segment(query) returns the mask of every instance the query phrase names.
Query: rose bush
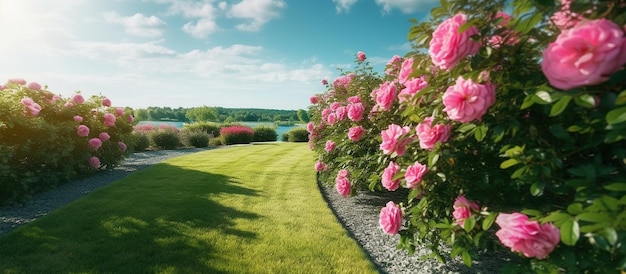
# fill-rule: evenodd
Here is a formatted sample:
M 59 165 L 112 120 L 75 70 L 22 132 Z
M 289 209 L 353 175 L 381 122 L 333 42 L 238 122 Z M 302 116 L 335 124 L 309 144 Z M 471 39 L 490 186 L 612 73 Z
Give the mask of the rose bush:
M 519 255 L 504 266 L 503 272 L 588 272 L 613 273 L 626 271 L 626 78 L 625 1 L 460 1 L 441 1 L 442 6 L 432 10 L 429 21 L 414 23 L 409 32 L 414 51 L 390 58 L 383 76 L 373 72 L 367 61 L 356 57 L 356 68 L 336 79 L 310 108 L 310 147 L 319 154 L 318 169 L 320 182 L 334 182 L 340 170 L 350 171 L 350 180 L 341 180 L 340 194 L 345 195 L 348 182 L 351 194 L 360 189 L 397 191 L 401 186 L 411 190 L 405 202 L 397 204 L 392 202 L 381 210 L 380 222 L 383 232 L 400 235 L 400 247 L 412 252 L 418 245 L 432 249 L 431 256 L 443 261 L 446 250 L 469 266 L 483 252 L 506 250 Z M 328 119 L 338 106 L 348 106 L 348 120 Z M 365 131 L 357 142 L 349 132 L 358 125 Z M 358 103 L 362 104 L 362 114 L 349 111 Z M 327 141 L 335 145 L 330 153 L 324 150 Z M 451 248 L 440 249 L 443 242 Z
M 23 202 L 32 193 L 53 187 L 78 176 L 85 176 L 103 168 L 113 168 L 122 160 L 126 153 L 126 143 L 131 140 L 133 117 L 124 108 L 111 108 L 111 100 L 102 96 L 93 96 L 86 99 L 78 92 L 69 99 L 54 94 L 35 82 L 28 83 L 22 79 L 11 79 L 4 85 L 0 85 L 0 156 L 0 204 L 11 202 Z

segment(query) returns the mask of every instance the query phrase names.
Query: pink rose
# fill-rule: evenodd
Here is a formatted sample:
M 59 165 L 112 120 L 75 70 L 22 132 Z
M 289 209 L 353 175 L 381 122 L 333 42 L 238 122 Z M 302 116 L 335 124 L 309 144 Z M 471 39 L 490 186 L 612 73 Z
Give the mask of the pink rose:
M 99 139 L 102 141 L 108 141 L 110 139 L 110 135 L 109 134 L 105 132 L 101 132 L 99 135 Z
M 342 169 L 338 171 L 337 177 L 343 177 L 345 178 L 349 176 L 349 171 L 345 169 Z
M 342 105 L 338 102 L 334 102 L 330 104 L 330 109 L 333 111 L 335 111 Z
M 121 151 L 124 152 L 127 150 L 127 145 L 124 143 L 120 141 L 119 143 L 118 141 L 118 145 Z
M 318 172 L 325 171 L 327 167 L 326 166 L 323 162 L 319 161 L 316 161 L 315 166 L 315 170 Z
M 424 88 L 427 87 L 428 84 L 423 77 L 418 77 L 420 78 L 413 78 L 404 82 L 405 88 L 401 90 L 401 91 L 398 95 L 399 102 L 401 103 L 407 100 L 408 100 L 412 99 L 414 95 Z
M 96 169 L 100 167 L 101 163 L 99 158 L 95 156 L 94 156 L 89 159 L 89 163 L 93 168 L 97 168 Z
M 73 102 L 77 104 L 81 104 L 85 101 L 82 95 L 80 94 L 75 94 L 72 98 Z
M 87 126 L 83 125 L 79 125 L 77 128 L 77 135 L 81 137 L 85 137 L 89 135 L 90 131 L 90 130 Z
M 357 54 L 357 59 L 360 61 L 358 62 L 363 62 L 366 58 L 366 56 L 364 52 L 359 51 Z
M 33 116 L 37 116 L 41 110 L 42 108 L 39 104 L 35 103 L 31 103 L 33 104 L 26 106 L 26 111 L 32 115 Z
M 320 98 L 317 96 L 310 96 L 310 98 L 309 99 L 311 104 L 315 104 L 314 105 L 319 103 L 320 102 Z
M 360 96 L 356 95 L 354 96 L 352 96 L 347 99 L 349 103 L 355 104 L 357 103 L 361 103 L 361 99 Z
M 326 121 L 329 114 L 333 112 L 334 111 L 328 108 L 326 108 L 322 110 L 321 115 L 322 116 L 322 120 Z
M 475 83 L 472 79 L 465 80 L 462 76 L 459 76 L 456 81 L 455 85 L 448 87 L 442 98 L 445 107 L 443 110 L 451 120 L 467 123 L 476 120 L 480 121 L 482 117 L 495 102 L 495 86 L 489 82 L 482 84 Z
M 88 142 L 90 148 L 96 150 L 101 147 L 102 143 L 102 140 L 98 138 L 91 138 Z
M 419 163 L 420 162 L 415 162 L 414 164 L 408 167 L 405 173 L 405 178 L 407 185 L 407 187 L 412 188 L 417 188 L 422 179 L 423 176 L 428 170 L 426 166 Z
M 68 108 L 70 108 L 74 106 L 75 105 L 71 102 L 67 102 L 64 106 Z
M 346 90 L 349 86 L 353 77 L 349 75 L 344 75 L 346 76 L 341 76 L 337 78 L 333 81 L 333 86 L 335 90 L 339 91 Z
M 116 111 L 116 115 L 119 116 L 123 116 L 124 114 L 124 109 L 120 107 L 119 107 L 114 111 Z
M 572 28 L 562 31 L 554 42 L 549 44 L 547 49 L 543 53 L 542 70 L 551 85 L 557 88 L 565 90 L 582 86 L 595 85 L 604 82 L 626 62 L 626 40 L 623 30 L 616 24 L 606 19 L 586 20 Z
M 351 194 L 351 187 L 349 179 L 345 177 L 338 177 L 335 179 L 336 185 L 336 189 L 338 193 L 342 196 L 347 197 Z
M 477 26 L 472 26 L 459 34 L 459 28 L 467 22 L 467 15 L 459 13 L 445 21 L 437 27 L 433 33 L 429 48 L 429 54 L 434 65 L 444 70 L 452 69 L 459 61 L 467 56 L 476 54 L 480 47 L 480 43 L 471 39 L 472 36 L 479 33 Z
M 105 96 L 102 100 L 102 105 L 108 107 L 110 107 L 112 103 L 110 99 L 106 97 Z
M 341 121 L 345 120 L 347 117 L 347 108 L 345 106 L 341 106 L 336 109 L 335 113 L 338 120 Z
M 398 78 L 399 82 L 399 83 L 403 84 L 407 81 L 408 81 L 410 75 L 413 71 L 414 58 L 407 58 L 402 63 Z
M 378 88 L 373 91 L 373 94 L 375 94 L 375 100 L 380 109 L 387 110 L 391 109 L 393 103 L 394 103 L 396 95 L 396 86 L 391 82 L 387 81 L 381 84 L 380 84 Z
M 381 182 L 383 186 L 384 187 L 388 190 L 390 191 L 394 191 L 398 189 L 400 184 L 400 179 L 394 180 L 393 181 L 393 177 L 400 171 L 400 166 L 394 162 L 392 161 L 387 165 L 389 166 L 384 169 Z
M 402 225 L 402 212 L 400 208 L 394 202 L 390 201 L 386 204 L 386 207 L 382 208 L 380 212 L 379 221 L 380 226 L 385 233 L 392 235 L 394 235 L 398 233 Z
M 560 240 L 560 230 L 550 223 L 540 224 L 536 221 L 530 221 L 527 216 L 520 213 L 514 213 L 510 214 L 500 213 L 495 222 L 502 228 L 496 232 L 496 235 L 503 244 L 514 252 L 520 252 L 529 258 L 534 257 L 538 259 L 544 259 L 552 252 Z
M 78 115 L 77 115 L 73 117 L 73 120 L 80 123 L 81 122 L 83 122 L 83 117 L 82 117 Z
M 421 148 L 430 150 L 434 148 L 437 143 L 443 143 L 447 141 L 450 135 L 451 129 L 452 128 L 448 125 L 439 124 L 432 126 L 433 117 L 428 117 L 421 123 L 416 127 L 416 132 L 418 136 L 420 143 Z
M 7 88 L 7 86 L 5 85 L 0 85 L 0 91 L 1 91 Z
M 352 103 L 347 106 L 347 110 L 348 118 L 353 121 L 357 122 L 362 120 L 365 110 L 365 106 L 360 102 L 356 103 Z
M 365 131 L 363 127 L 361 126 L 354 126 L 356 127 L 351 127 L 348 132 L 348 136 L 350 140 L 355 141 L 355 142 L 360 140 Z
M 35 82 L 31 82 L 30 84 L 29 82 L 28 88 L 32 90 L 36 90 L 38 91 L 42 89 L 42 86 L 39 84 Z
M 21 85 L 26 85 L 27 81 L 21 78 L 12 78 L 14 79 L 10 79 L 9 78 L 8 83 L 13 83 Z
M 21 102 L 24 106 L 29 106 L 33 104 L 34 104 L 34 100 L 33 99 L 29 97 L 26 97 L 22 99 Z
M 111 127 L 115 126 L 116 118 L 113 114 L 109 113 L 105 113 L 107 114 L 104 114 L 104 125 Z
M 329 125 L 333 125 L 337 120 L 337 116 L 336 113 L 332 112 L 334 113 L 330 113 L 327 117 L 327 122 Z
M 315 128 L 315 124 L 313 122 L 309 122 L 309 124 L 308 122 L 306 128 L 309 133 L 312 133 L 313 132 Z
M 406 126 L 404 127 L 394 124 L 388 125 L 388 129 L 381 132 L 382 140 L 380 147 L 384 154 L 391 154 L 395 152 L 398 156 L 402 156 L 405 152 L 406 145 L 412 141 L 410 138 L 405 139 L 401 139 L 405 135 L 410 132 L 410 128 Z
M 329 153 L 333 151 L 335 149 L 336 143 L 331 140 L 327 140 L 325 146 L 325 151 Z
M 391 75 L 397 73 L 398 68 L 399 69 L 401 62 L 402 64 L 402 59 L 400 56 L 396 55 L 395 55 L 387 62 L 386 67 L 385 74 L 387 75 Z
M 134 116 L 133 115 L 129 115 L 128 118 L 129 122 L 132 123 L 134 122 Z
M 470 218 L 473 212 L 478 212 L 480 209 L 479 205 L 466 199 L 464 195 L 461 195 L 456 198 L 453 206 L 454 210 L 453 215 L 458 225 L 463 226 L 466 219 Z

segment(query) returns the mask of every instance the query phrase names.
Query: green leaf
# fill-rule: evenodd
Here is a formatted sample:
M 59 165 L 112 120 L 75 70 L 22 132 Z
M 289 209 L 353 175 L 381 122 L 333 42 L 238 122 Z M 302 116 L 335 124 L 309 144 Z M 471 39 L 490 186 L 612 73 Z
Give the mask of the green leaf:
M 456 131 L 461 132 L 459 133 L 464 133 L 469 131 L 477 127 L 476 126 L 475 124 L 464 124 L 460 126 L 459 126 Z
M 621 123 L 626 121 L 626 107 L 620 107 L 622 108 L 615 109 L 608 112 L 605 118 L 606 118 L 606 122 L 611 125 Z
M 596 102 L 593 96 L 588 94 L 582 94 L 579 96 L 574 97 L 575 103 L 580 106 L 582 107 L 589 108 L 594 108 Z
M 619 211 L 618 210 L 618 206 L 619 200 L 613 197 L 607 195 L 603 195 L 600 199 L 600 200 L 605 207 L 609 210 L 615 212 Z
M 541 182 L 536 182 L 532 184 L 530 188 L 530 192 L 532 196 L 540 196 L 543 194 L 544 186 L 545 188 L 545 183 Z
M 622 90 L 624 91 L 620 92 L 615 101 L 615 105 L 619 105 L 626 104 L 626 90 Z
M 598 233 L 598 234 L 602 235 L 608 241 L 611 246 L 615 246 L 615 245 L 617 242 L 618 237 L 616 232 L 614 228 L 610 227 L 607 227 Z
M 626 183 L 613 183 L 604 186 L 605 189 L 611 191 L 626 191 Z
M 549 116 L 553 117 L 558 115 L 564 111 L 568 105 L 572 98 L 571 96 L 567 95 L 565 95 L 552 106 L 550 112 Z
M 465 219 L 464 224 L 464 229 L 466 232 L 470 232 L 475 227 L 476 221 L 476 220 L 474 216 L 470 216 L 472 217 Z
M 439 229 L 449 229 L 454 226 L 450 224 L 438 223 L 436 223 L 432 226 Z
M 482 126 L 478 126 L 474 132 L 474 136 L 477 141 L 480 142 L 485 138 L 487 134 L 488 128 L 486 125 L 480 125 Z
M 610 215 L 606 213 L 592 212 L 586 212 L 576 215 L 577 219 L 589 222 L 597 223 L 604 222 L 610 222 L 613 220 L 612 219 Z
M 468 251 L 463 251 L 462 256 L 463 261 L 466 266 L 471 267 L 472 263 L 472 260 L 471 256 Z
M 579 214 L 583 212 L 583 205 L 580 203 L 572 203 L 574 204 L 570 204 L 567 208 L 567 212 L 573 215 Z
M 521 213 L 532 217 L 541 216 L 542 214 L 542 212 L 538 210 L 529 209 L 525 209 L 521 211 Z
M 566 213 L 560 212 L 561 211 L 556 211 L 541 219 L 542 223 L 546 223 L 550 222 L 554 223 L 555 226 L 559 227 L 566 221 L 573 218 L 572 217 L 572 216 Z
M 572 141 L 572 139 L 568 132 L 566 131 L 564 127 L 558 124 L 554 124 L 549 127 L 549 130 L 553 136 L 557 137 L 559 139 L 568 141 Z
M 580 231 L 583 233 L 589 233 L 594 232 L 609 226 L 611 225 L 611 222 L 599 222 L 601 223 L 596 223 L 588 225 L 585 225 L 580 227 Z
M 522 110 L 528 108 L 534 104 L 535 102 L 535 98 L 534 100 L 535 95 L 534 94 L 530 94 L 525 97 L 524 98 L 522 104 L 520 108 Z
M 486 231 L 492 226 L 498 214 L 494 212 L 492 212 L 483 220 L 482 227 L 483 230 Z
M 550 92 L 544 91 L 537 91 L 539 92 L 535 93 L 533 98 L 535 103 L 542 104 L 542 105 L 549 104 L 553 102 L 553 99 Z
M 511 174 L 511 179 L 516 179 L 522 177 L 527 171 L 529 169 L 525 166 L 523 166 L 514 171 L 512 175 Z
M 437 153 L 430 153 L 428 159 L 428 166 L 434 166 L 437 162 L 439 158 L 439 154 Z
M 508 159 L 504 161 L 503 161 L 500 166 L 501 169 L 506 169 L 519 163 L 520 162 L 516 159 Z
M 580 231 L 578 222 L 574 219 L 570 219 L 566 221 L 560 226 L 560 231 L 561 241 L 565 244 L 571 246 L 575 245 L 578 240 L 580 236 Z

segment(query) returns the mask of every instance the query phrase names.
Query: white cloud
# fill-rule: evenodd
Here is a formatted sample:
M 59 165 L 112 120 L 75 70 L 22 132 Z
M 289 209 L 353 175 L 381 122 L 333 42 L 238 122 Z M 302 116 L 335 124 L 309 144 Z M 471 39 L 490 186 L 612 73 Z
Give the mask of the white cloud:
M 225 8 L 226 3 L 222 2 L 218 3 L 218 9 L 213 5 L 212 1 L 205 1 L 207 0 L 195 2 L 187 1 L 172 1 L 170 6 L 168 9 L 168 14 L 173 15 L 181 15 L 185 18 L 191 19 L 191 21 L 186 22 L 182 28 L 183 31 L 194 37 L 203 39 L 208 38 L 208 36 L 220 30 L 220 28 L 217 22 L 218 13 L 219 9 Z
M 337 13 L 346 12 L 348 12 L 350 9 L 358 0 L 334 0 L 332 1 L 336 3 L 336 9 Z
M 104 19 L 108 23 L 121 24 L 124 28 L 126 33 L 137 36 L 154 38 L 162 36 L 166 23 L 162 20 L 155 16 L 151 16 L 147 17 L 140 13 L 137 13 L 132 16 L 124 17 L 113 11 L 102 14 Z
M 401 12 L 406 14 L 415 12 L 419 10 L 429 10 L 434 6 L 432 5 L 436 4 L 440 2 L 436 0 L 375 0 L 376 3 L 383 8 L 383 13 L 389 13 L 392 9 L 396 8 L 400 10 Z
M 220 30 L 220 29 L 216 22 L 211 19 L 203 18 L 193 22 L 189 22 L 184 25 L 182 29 L 185 32 L 197 38 L 202 38 L 202 39 L 206 38 L 211 34 L 215 32 Z
M 272 19 L 280 16 L 280 11 L 286 7 L 286 3 L 281 0 L 244 0 L 239 3 L 232 6 L 229 15 L 236 18 L 245 19 L 250 20 L 248 22 L 237 25 L 237 29 L 244 31 L 258 31 L 266 23 Z

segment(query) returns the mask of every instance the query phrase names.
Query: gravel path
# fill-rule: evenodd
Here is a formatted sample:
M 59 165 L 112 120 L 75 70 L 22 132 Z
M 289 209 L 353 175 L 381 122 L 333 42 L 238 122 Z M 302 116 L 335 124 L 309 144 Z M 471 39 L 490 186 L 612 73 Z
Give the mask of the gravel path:
M 378 223 L 378 214 L 380 210 L 389 200 L 400 201 L 406 197 L 406 193 L 380 193 L 360 192 L 355 197 L 349 198 L 342 197 L 331 187 L 320 185 L 320 191 L 334 213 L 349 233 L 363 248 L 370 258 L 378 267 L 381 273 L 497 273 L 502 259 L 497 256 L 482 256 L 487 257 L 484 261 L 474 262 L 474 266 L 471 270 L 464 266 L 460 260 L 451 260 L 444 265 L 435 260 L 424 261 L 419 259 L 419 255 L 428 254 L 426 250 L 417 250 L 413 256 L 409 256 L 405 251 L 396 249 L 399 236 L 389 236 L 380 229 Z M 150 151 L 134 153 L 126 159 L 116 169 L 100 172 L 88 178 L 78 179 L 62 185 L 53 190 L 36 194 L 24 205 L 10 205 L 0 207 L 0 234 L 6 233 L 19 226 L 30 222 L 42 216 L 87 194 L 96 189 L 126 176 L 132 172 L 174 157 L 206 150 L 193 148 L 189 149 Z

